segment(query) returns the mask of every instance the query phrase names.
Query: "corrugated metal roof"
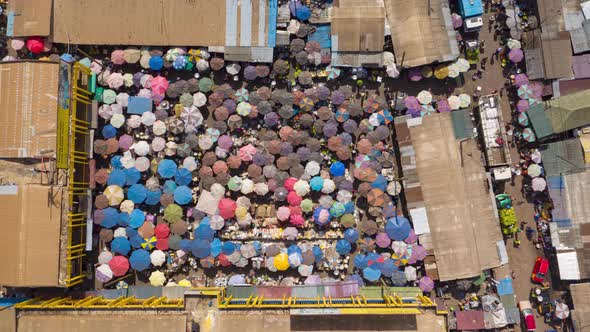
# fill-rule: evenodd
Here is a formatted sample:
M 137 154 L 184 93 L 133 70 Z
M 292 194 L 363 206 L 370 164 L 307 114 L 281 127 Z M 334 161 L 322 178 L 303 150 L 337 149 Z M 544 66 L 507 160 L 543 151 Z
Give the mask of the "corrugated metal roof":
M 584 158 L 579 139 L 577 138 L 541 145 L 539 149 L 541 151 L 544 168 L 547 176 L 556 176 L 583 171 L 585 166 L 584 162 Z
M 541 139 L 548 136 L 554 134 L 553 129 L 545 111 L 545 108 L 543 104 L 535 104 L 526 112 L 535 133 L 538 139 Z
M 475 136 L 473 123 L 472 123 L 470 114 L 468 109 L 463 109 L 457 111 L 451 112 L 451 118 L 455 138 L 458 139 L 470 138 Z
M 547 117 L 551 123 L 554 132 L 558 133 L 577 128 L 590 124 L 590 90 L 586 90 L 571 94 L 554 99 L 548 101 L 546 113 Z
M 545 78 L 545 73 L 544 69 L 542 52 L 541 48 L 535 48 L 533 49 L 529 49 L 525 50 L 525 59 L 527 70 L 527 74 L 531 80 L 540 79 Z
M 582 53 L 590 50 L 590 20 L 586 20 L 582 22 L 582 23 L 580 28 L 570 30 L 570 35 L 573 48 L 574 54 Z

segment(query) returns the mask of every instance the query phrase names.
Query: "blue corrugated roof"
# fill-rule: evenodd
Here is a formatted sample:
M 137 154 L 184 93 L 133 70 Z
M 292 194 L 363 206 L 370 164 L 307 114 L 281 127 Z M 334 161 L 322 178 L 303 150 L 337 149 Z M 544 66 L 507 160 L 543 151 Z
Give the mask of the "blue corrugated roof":
M 505 279 L 501 279 L 497 286 L 497 292 L 500 296 L 505 295 L 514 294 L 514 292 L 511 278 L 503 278 Z
M 460 2 L 459 3 L 462 17 L 467 18 L 477 16 L 479 16 L 483 14 L 483 10 L 482 1 L 480 0 L 460 0 Z

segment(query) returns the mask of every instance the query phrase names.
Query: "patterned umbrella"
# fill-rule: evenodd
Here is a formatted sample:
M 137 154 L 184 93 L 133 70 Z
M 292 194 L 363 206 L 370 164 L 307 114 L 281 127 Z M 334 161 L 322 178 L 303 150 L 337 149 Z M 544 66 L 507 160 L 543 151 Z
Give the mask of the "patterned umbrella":
M 522 137 L 526 142 L 532 142 L 536 141 L 536 137 L 534 133 L 531 128 L 526 128 L 523 130 Z
M 329 65 L 326 69 L 328 79 L 331 80 L 338 78 L 340 76 L 341 70 L 337 68 L 330 66 Z
M 514 80 L 514 84 L 518 87 L 529 84 L 529 80 L 527 75 L 523 73 L 515 75 Z
M 416 97 L 412 96 L 407 96 L 404 100 L 404 104 L 407 109 L 410 110 L 419 110 L 420 108 L 420 103 Z
M 307 97 L 303 97 L 299 103 L 299 106 L 302 111 L 307 112 L 309 112 L 314 109 L 313 108 L 315 104 L 313 100 L 311 98 Z
M 528 115 L 527 117 L 526 113 L 519 113 L 517 119 L 519 124 L 523 126 L 528 126 L 529 122 Z
M 436 112 L 433 106 L 429 104 L 425 104 L 427 105 L 421 105 L 420 112 L 420 116 L 422 116 L 422 117 L 426 115 L 432 114 Z
M 425 276 L 421 278 L 418 283 L 418 287 L 424 291 L 425 292 L 429 292 L 433 290 L 434 288 L 434 284 L 433 280 L 426 276 Z
M 511 49 L 508 55 L 508 57 L 512 62 L 517 63 L 521 62 L 523 60 L 524 56 L 522 49 L 518 48 L 513 48 L 515 49 Z
M 109 205 L 114 206 L 119 205 L 123 200 L 125 196 L 122 188 L 116 185 L 109 185 L 103 192 L 104 196 L 108 199 Z
M 530 107 L 529 101 L 525 99 L 522 99 L 518 101 L 516 107 L 518 111 L 522 113 L 523 112 L 527 111 Z
M 541 192 L 545 190 L 547 186 L 546 180 L 545 179 L 540 177 L 537 177 L 532 180 L 532 188 L 534 191 Z

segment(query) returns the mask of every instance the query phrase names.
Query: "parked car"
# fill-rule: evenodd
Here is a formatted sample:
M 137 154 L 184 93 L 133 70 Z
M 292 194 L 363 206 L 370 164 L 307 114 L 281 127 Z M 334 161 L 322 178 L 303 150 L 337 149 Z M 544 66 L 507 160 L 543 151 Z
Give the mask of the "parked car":
M 521 313 L 523 317 L 523 322 L 524 326 L 526 329 L 526 331 L 535 331 L 536 329 L 536 325 L 532 307 L 530 302 L 528 301 L 520 301 L 518 305 Z
M 549 261 L 546 259 L 541 257 L 537 257 L 532 273 L 532 280 L 535 282 L 539 283 L 543 283 L 547 274 L 549 266 Z

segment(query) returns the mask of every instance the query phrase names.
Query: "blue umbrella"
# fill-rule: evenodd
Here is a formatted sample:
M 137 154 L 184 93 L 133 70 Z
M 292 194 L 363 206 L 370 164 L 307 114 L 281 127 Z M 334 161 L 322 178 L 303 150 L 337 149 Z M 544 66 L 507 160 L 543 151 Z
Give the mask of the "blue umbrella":
M 163 192 L 167 194 L 173 195 L 174 193 L 174 192 L 178 186 L 175 181 L 171 180 L 166 180 L 163 186 Z
M 397 287 L 405 286 L 407 280 L 404 272 L 398 269 L 393 271 L 390 278 L 394 286 L 399 286 Z
M 222 253 L 226 255 L 228 255 L 232 254 L 235 250 L 235 246 L 233 242 L 224 242 L 222 246 Z
M 105 125 L 102 129 L 102 136 L 107 139 L 110 138 L 112 138 L 116 136 L 117 130 L 116 128 L 109 124 L 107 125 Z
M 313 191 L 320 191 L 323 187 L 324 183 L 324 179 L 320 176 L 314 176 L 310 181 L 310 186 Z
M 354 261 L 355 267 L 362 270 L 368 266 L 368 259 L 366 255 L 361 254 L 357 254 L 354 259 Z
M 252 244 L 255 249 L 257 254 L 260 255 L 262 252 L 262 246 L 260 242 L 259 241 L 256 241 L 252 242 Z
M 384 217 L 388 219 L 394 217 L 397 213 L 397 209 L 394 203 L 389 203 L 382 209 L 382 213 Z
M 150 69 L 158 71 L 158 70 L 162 69 L 164 62 L 161 56 L 152 56 L 149 61 L 149 63 Z
M 345 208 L 344 214 L 350 214 L 354 213 L 354 211 L 355 207 L 353 202 L 351 201 L 344 204 L 344 208 Z
M 134 209 L 131 213 L 130 215 L 129 224 L 132 228 L 138 228 L 143 225 L 143 224 L 145 220 L 145 216 L 144 212 L 138 209 Z
M 352 274 L 354 275 L 351 275 L 346 279 L 352 281 L 356 281 L 359 287 L 364 287 L 364 282 L 361 276 L 357 274 Z
M 175 180 L 177 184 L 183 186 L 187 186 L 191 183 L 192 179 L 192 174 L 188 169 L 184 168 L 178 168 L 174 177 Z
M 371 267 L 367 267 L 363 269 L 363 277 L 367 280 L 373 282 L 377 281 L 381 276 L 381 271 L 377 269 L 375 269 Z
M 215 238 L 211 243 L 211 256 L 215 258 L 216 257 L 222 252 L 222 245 L 223 245 L 220 239 L 219 238 Z
M 313 253 L 315 258 L 315 262 L 318 263 L 322 261 L 324 256 L 322 249 L 317 245 L 315 245 L 312 247 L 312 251 Z
M 336 251 L 341 255 L 346 255 L 350 253 L 351 249 L 351 244 L 345 240 L 343 238 L 336 243 Z
M 210 255 L 211 249 L 211 244 L 209 241 L 201 239 L 196 239 L 192 241 L 191 246 L 191 251 L 194 256 L 198 258 L 204 258 Z
M 137 204 L 141 204 L 142 203 L 146 200 L 147 196 L 147 189 L 141 184 L 133 184 L 128 190 L 127 195 L 128 199 L 132 201 Z
M 144 240 L 141 236 L 137 235 L 133 236 L 130 236 L 129 239 L 131 244 L 134 249 L 138 249 L 141 248 L 141 244 L 142 244 Z
M 330 223 L 331 217 L 330 210 L 323 207 L 317 207 L 314 211 L 313 217 L 315 222 L 319 225 L 321 226 L 325 226 L 326 224 Z
M 129 261 L 131 268 L 132 268 L 138 271 L 143 271 L 149 268 L 150 267 L 150 263 L 151 261 L 149 252 L 143 249 L 137 249 L 139 250 L 134 250 L 131 254 Z
M 359 239 L 359 235 L 358 232 L 354 229 L 352 228 L 350 228 L 346 230 L 344 234 L 345 240 L 349 242 L 349 243 L 353 243 L 357 241 Z
M 200 239 L 208 241 L 212 241 L 214 237 L 215 233 L 215 231 L 211 229 L 210 225 L 204 224 L 199 224 L 199 226 L 195 229 L 194 234 L 195 239 Z M 204 257 L 199 257 L 202 258 Z
M 386 178 L 383 175 L 379 174 L 375 180 L 371 183 L 371 187 L 373 188 L 377 188 L 385 192 L 387 188 L 388 183 Z
M 301 254 L 302 252 L 301 247 L 300 249 L 297 245 L 293 244 L 287 248 L 287 252 L 289 256 L 290 255 L 294 253 L 298 253 Z
M 128 239 L 124 237 L 115 237 L 111 243 L 111 251 L 123 255 L 127 255 L 131 249 L 131 247 L 130 243 Z
M 141 176 L 140 172 L 134 167 L 127 169 L 124 170 L 126 177 L 126 186 L 130 186 L 137 183 L 140 180 Z
M 137 230 L 133 228 L 128 226 L 127 228 L 126 226 L 126 234 L 128 238 L 131 238 L 135 236 L 139 236 L 138 232 Z
M 168 159 L 164 159 L 158 164 L 158 168 L 157 170 L 159 175 L 165 179 L 169 179 L 173 177 L 176 173 L 177 167 L 176 163 L 172 160 Z
M 182 239 L 179 244 L 180 249 L 186 252 L 190 252 L 191 250 L 192 245 L 191 240 L 187 239 Z
M 342 176 L 345 174 L 345 166 L 342 162 L 338 161 L 337 161 L 330 166 L 330 171 L 331 175 L 335 177 Z
M 409 235 L 412 229 L 410 224 L 408 220 L 404 217 L 400 216 L 396 216 L 396 217 L 388 219 L 387 224 L 386 222 L 385 230 L 388 235 L 392 240 L 401 241 L 405 240 Z
M 393 272 L 397 270 L 398 270 L 398 268 L 395 264 L 394 260 L 390 259 L 385 259 L 384 263 L 381 264 L 380 269 L 382 274 L 387 277 L 391 277 Z
M 147 196 L 145 202 L 146 204 L 151 205 L 156 205 L 160 202 L 161 194 L 162 196 L 162 192 L 160 189 L 156 189 L 154 190 L 148 190 L 147 192 Z
M 120 212 L 118 216 L 118 225 L 122 226 L 123 227 L 127 227 L 129 224 L 130 217 L 129 213 L 125 212 Z
M 202 219 L 201 220 L 199 224 L 211 225 L 210 224 L 210 218 L 207 216 Z
M 121 160 L 122 156 L 118 155 L 114 156 L 113 156 L 110 162 L 110 165 L 115 169 L 121 169 L 123 168 Z
M 296 11 L 296 17 L 301 21 L 305 21 L 309 19 L 311 15 L 311 11 L 310 10 L 307 6 L 303 5 L 299 5 L 301 6 L 297 6 Z
M 119 169 L 114 169 L 109 175 L 107 182 L 108 185 L 116 185 L 120 187 L 124 186 L 126 182 L 126 175 L 124 171 Z
M 189 203 L 192 199 L 192 193 L 191 189 L 186 186 L 178 186 L 174 192 L 174 201 L 180 205 L 184 205 Z
M 115 226 L 118 222 L 119 218 L 119 212 L 115 209 L 111 207 L 101 210 L 103 211 L 103 215 L 104 217 L 102 223 L 101 221 L 101 226 L 105 228 L 111 228 Z

